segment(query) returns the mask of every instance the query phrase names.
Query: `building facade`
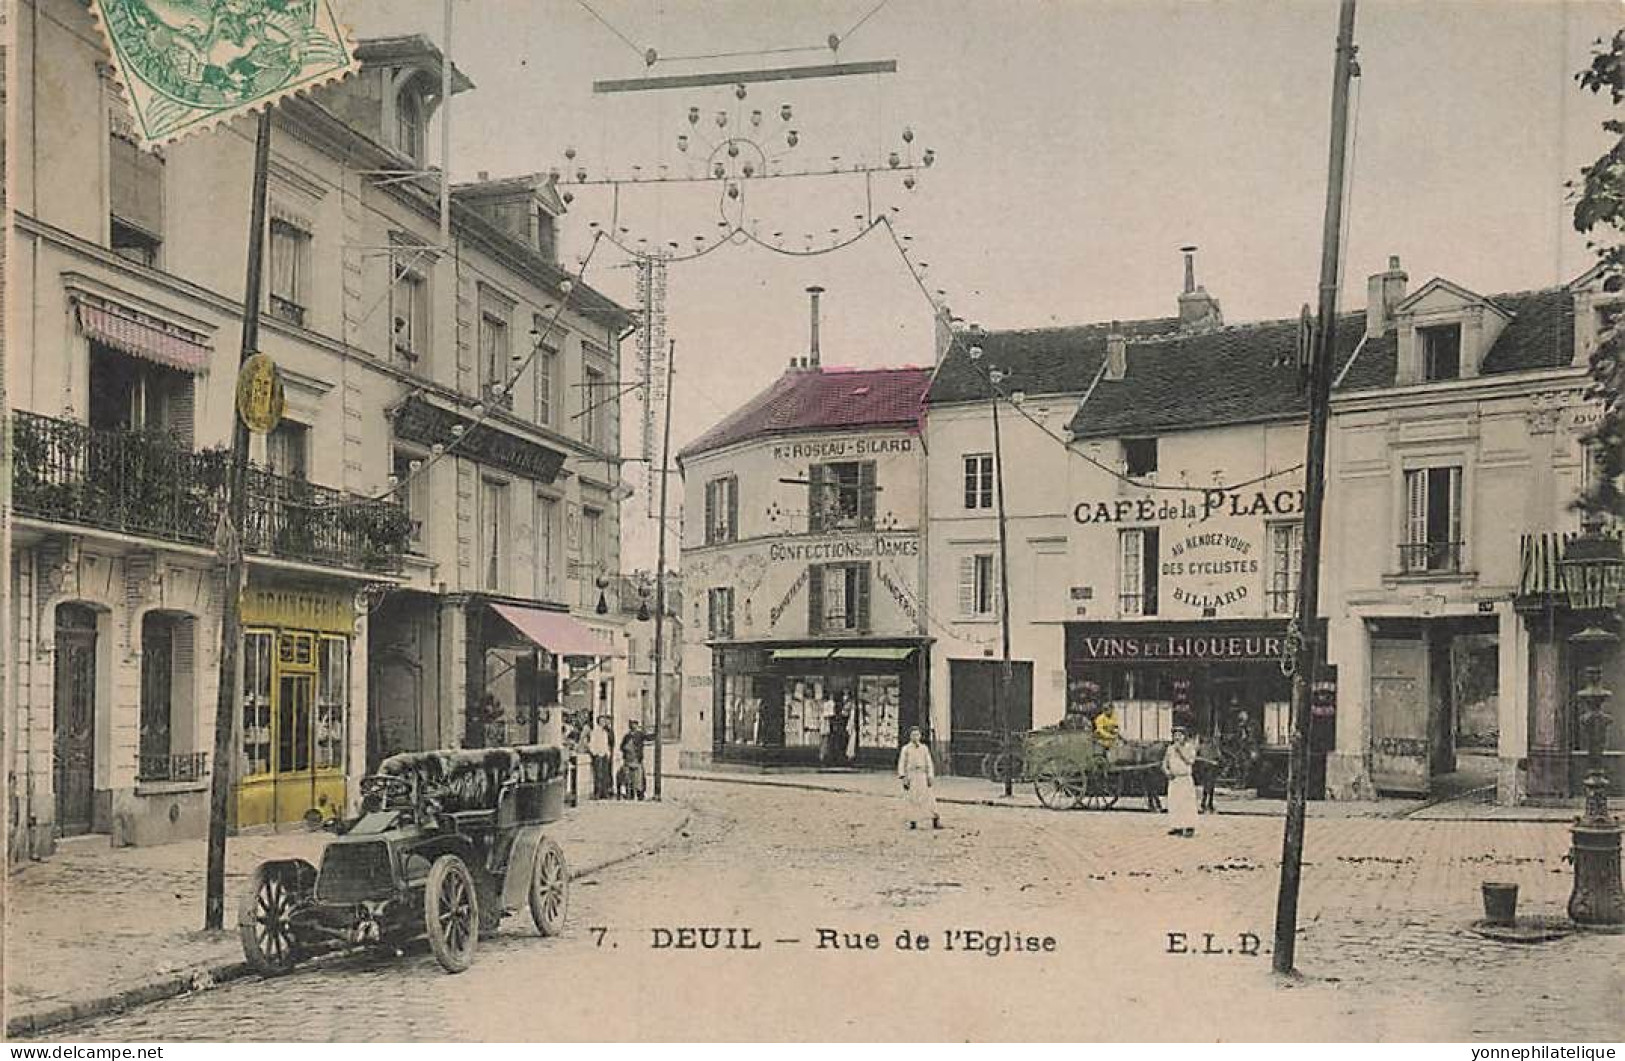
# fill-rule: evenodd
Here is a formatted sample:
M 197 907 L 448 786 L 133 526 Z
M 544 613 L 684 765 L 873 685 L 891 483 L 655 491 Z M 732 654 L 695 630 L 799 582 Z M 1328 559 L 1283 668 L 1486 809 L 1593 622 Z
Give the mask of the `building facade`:
M 919 421 L 930 370 L 915 368 L 853 370 L 821 368 L 815 358 L 792 365 L 775 383 L 680 453 L 685 495 L 682 556 L 685 599 L 683 761 L 892 768 L 910 727 L 929 723 L 929 637 L 926 632 L 920 507 L 923 471 Z
M 135 844 L 203 834 L 214 727 L 221 604 L 216 530 L 240 339 L 254 131 L 245 120 L 151 153 L 137 148 L 88 9 L 65 0 L 36 0 L 19 8 L 15 211 L 14 336 L 23 355 L 9 360 L 15 518 L 7 605 L 15 666 L 7 674 L 18 856 L 47 853 L 59 837 L 93 831 Z M 288 403 L 282 423 L 250 444 L 242 682 L 230 818 L 239 829 L 343 813 L 360 777 L 402 727 L 377 707 L 397 621 L 386 609 L 411 594 L 476 592 L 472 574 L 493 555 L 478 550 L 482 482 L 528 472 L 521 494 L 559 481 L 570 446 L 546 447 L 504 410 L 481 419 L 481 352 L 500 349 L 480 312 L 485 284 L 538 311 L 562 274 L 468 203 L 456 208 L 457 247 L 440 248 L 432 183 L 377 180 L 378 172 L 421 168 L 422 129 L 437 102 L 439 57 L 419 38 L 363 44 L 361 77 L 279 104 L 274 113 L 260 348 L 279 364 Z M 569 334 L 604 350 L 603 370 L 610 379 L 624 311 L 591 291 L 578 292 Z M 415 728 L 412 747 L 466 741 L 467 671 L 423 702 L 449 705 L 442 725 Z M 454 621 L 432 640 L 434 666 L 449 675 L 468 655 Z M 590 447 L 607 470 L 588 475 L 613 512 L 614 447 Z M 503 561 L 529 578 L 515 504 Z M 563 610 L 564 591 L 542 597 L 531 584 L 513 603 Z M 615 563 L 613 515 L 599 527 L 604 571 Z M 586 646 L 613 657 L 613 627 Z M 524 380 L 509 390 L 528 399 L 542 385 Z M 409 116 L 395 109 L 408 92 L 416 108 Z

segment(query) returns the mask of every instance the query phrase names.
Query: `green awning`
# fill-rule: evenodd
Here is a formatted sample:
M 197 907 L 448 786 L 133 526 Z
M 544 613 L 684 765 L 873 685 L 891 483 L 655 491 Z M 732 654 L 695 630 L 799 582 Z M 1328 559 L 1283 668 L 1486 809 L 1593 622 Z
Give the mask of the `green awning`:
M 828 647 L 793 647 L 773 650 L 770 658 L 774 661 L 787 660 L 828 659 L 835 650 Z
M 843 647 L 835 650 L 833 655 L 834 659 L 900 661 L 907 659 L 917 650 L 913 647 Z

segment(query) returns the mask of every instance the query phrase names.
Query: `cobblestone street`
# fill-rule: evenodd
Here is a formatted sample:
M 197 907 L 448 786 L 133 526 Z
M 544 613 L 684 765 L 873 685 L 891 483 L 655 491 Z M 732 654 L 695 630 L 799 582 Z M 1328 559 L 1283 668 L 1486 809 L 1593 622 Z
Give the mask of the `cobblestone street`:
M 1268 969 L 1281 821 L 1260 816 L 1209 816 L 1193 841 L 1166 837 L 1161 818 L 1142 812 L 1059 814 L 954 805 L 943 832 L 908 832 L 900 822 L 901 803 L 880 796 L 676 781 L 669 794 L 694 810 L 689 828 L 668 847 L 576 884 L 568 934 L 544 941 L 520 918 L 483 943 L 472 970 L 450 978 L 420 949 L 401 958 L 353 955 L 270 982 L 251 979 L 62 1031 L 58 1036 L 109 1041 L 244 1038 L 256 1040 L 758 1038 L 1427 1039 L 1618 1040 L 1625 1032 L 1625 937 L 1579 936 L 1528 948 L 1490 942 L 1464 931 L 1479 912 L 1478 883 L 1489 877 L 1522 885 L 1522 912 L 1556 914 L 1568 896 L 1567 831 L 1561 824 L 1331 819 L 1310 822 L 1297 982 L 1277 981 Z M 747 926 L 760 950 L 653 950 L 653 928 Z M 1054 952 L 986 954 L 944 949 L 946 931 L 964 929 L 1056 939 Z M 875 933 L 876 949 L 817 950 L 819 928 L 862 935 Z M 929 936 L 931 950 L 902 952 L 894 944 L 901 931 Z M 1169 932 L 1184 932 L 1186 953 L 1170 953 Z M 1259 936 L 1261 953 L 1250 957 L 1244 932 Z

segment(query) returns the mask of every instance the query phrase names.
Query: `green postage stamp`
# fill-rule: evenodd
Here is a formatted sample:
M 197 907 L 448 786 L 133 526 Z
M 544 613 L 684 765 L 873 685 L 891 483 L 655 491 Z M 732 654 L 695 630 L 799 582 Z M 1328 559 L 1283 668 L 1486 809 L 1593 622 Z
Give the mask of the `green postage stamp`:
M 348 37 L 332 10 L 332 0 L 93 0 L 111 56 L 134 116 L 135 130 L 145 147 L 156 146 L 232 118 L 294 92 L 344 76 L 356 66 Z

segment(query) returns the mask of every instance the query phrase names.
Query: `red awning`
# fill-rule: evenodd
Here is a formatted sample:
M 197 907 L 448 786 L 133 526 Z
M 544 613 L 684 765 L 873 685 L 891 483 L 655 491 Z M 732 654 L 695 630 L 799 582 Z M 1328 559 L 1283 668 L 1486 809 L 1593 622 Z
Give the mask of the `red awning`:
M 211 351 L 203 337 L 177 328 L 135 311 L 109 303 L 100 305 L 82 301 L 77 305 L 81 327 L 91 338 L 128 354 L 191 373 L 206 371 Z
M 566 613 L 525 607 L 516 605 L 492 604 L 492 608 L 528 639 L 550 653 L 562 656 L 615 656 L 623 654 L 612 637 L 604 637 Z

